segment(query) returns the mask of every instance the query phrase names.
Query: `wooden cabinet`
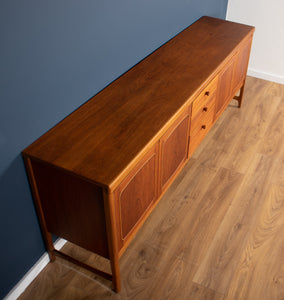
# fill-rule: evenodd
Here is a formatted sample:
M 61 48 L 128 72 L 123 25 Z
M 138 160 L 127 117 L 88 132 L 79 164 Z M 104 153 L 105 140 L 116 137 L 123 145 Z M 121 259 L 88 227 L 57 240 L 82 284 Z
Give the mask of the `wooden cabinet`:
M 254 31 L 253 27 L 208 17 L 203 17 L 197 21 L 121 76 L 38 139 L 23 151 L 23 155 L 44 239 L 51 261 L 58 255 L 113 281 L 115 291 L 120 291 L 120 280 L 119 259 L 138 230 L 191 155 L 201 142 L 239 88 L 242 92 L 236 99 L 241 103 L 251 42 Z M 62 237 L 110 260 L 112 275 L 91 267 L 55 249 L 53 245 L 52 234 Z

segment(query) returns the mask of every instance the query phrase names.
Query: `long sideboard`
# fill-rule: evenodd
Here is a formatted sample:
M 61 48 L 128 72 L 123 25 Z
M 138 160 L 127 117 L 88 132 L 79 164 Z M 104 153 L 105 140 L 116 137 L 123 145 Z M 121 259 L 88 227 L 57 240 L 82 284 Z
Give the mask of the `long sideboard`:
M 248 63 L 254 27 L 226 21 L 210 17 L 202 17 L 121 76 L 47 132 L 22 152 L 45 243 L 51 262 L 58 255 L 113 281 L 115 292 L 121 289 L 120 279 L 119 259 L 136 233 L 172 182 L 232 99 L 236 99 L 241 107 Z M 110 260 L 112 275 L 87 265 L 53 248 L 52 234 L 65 239 Z

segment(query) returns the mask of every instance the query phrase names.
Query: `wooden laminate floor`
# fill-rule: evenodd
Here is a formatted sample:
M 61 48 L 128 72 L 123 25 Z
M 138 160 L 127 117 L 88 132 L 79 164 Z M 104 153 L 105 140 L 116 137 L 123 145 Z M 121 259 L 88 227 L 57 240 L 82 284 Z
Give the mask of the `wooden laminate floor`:
M 242 109 L 238 109 L 234 100 L 229 106 L 167 192 L 121 258 L 122 291 L 118 295 L 111 290 L 111 283 L 60 259 L 48 265 L 20 297 L 19 300 L 42 299 L 176 299 L 257 300 L 284 299 L 284 86 L 248 76 Z M 109 268 L 108 262 L 67 242 L 63 250 L 87 263 Z

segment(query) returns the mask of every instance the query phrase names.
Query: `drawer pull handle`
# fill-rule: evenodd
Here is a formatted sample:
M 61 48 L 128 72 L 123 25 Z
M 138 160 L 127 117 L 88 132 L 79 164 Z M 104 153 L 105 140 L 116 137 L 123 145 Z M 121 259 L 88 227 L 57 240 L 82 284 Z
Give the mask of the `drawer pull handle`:
M 205 112 L 207 112 L 208 108 L 206 107 L 204 107 L 203 110 Z
M 208 92 L 207 90 L 205 93 L 206 96 L 209 96 L 210 94 L 209 90 Z
M 206 125 L 202 125 L 201 128 L 202 129 L 206 129 Z

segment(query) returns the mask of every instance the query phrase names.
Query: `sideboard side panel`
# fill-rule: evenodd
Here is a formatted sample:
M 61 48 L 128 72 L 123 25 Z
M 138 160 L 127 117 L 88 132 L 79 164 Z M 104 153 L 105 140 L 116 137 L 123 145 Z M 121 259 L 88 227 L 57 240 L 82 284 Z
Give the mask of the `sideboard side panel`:
M 43 212 L 46 222 L 47 230 L 56 236 L 64 238 L 86 249 L 94 252 L 104 257 L 109 258 L 108 244 L 106 230 L 104 204 L 102 188 L 58 169 L 32 160 L 32 166 Z

